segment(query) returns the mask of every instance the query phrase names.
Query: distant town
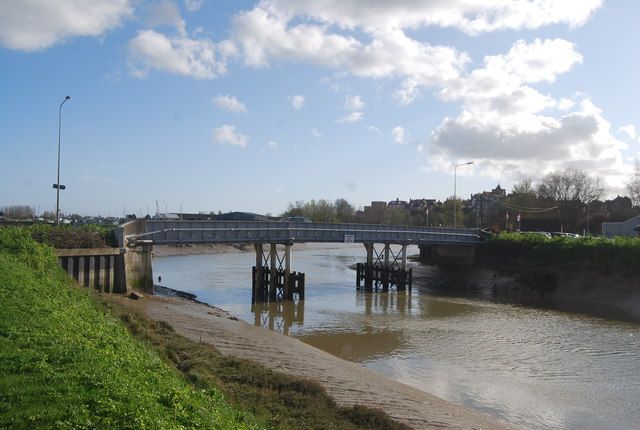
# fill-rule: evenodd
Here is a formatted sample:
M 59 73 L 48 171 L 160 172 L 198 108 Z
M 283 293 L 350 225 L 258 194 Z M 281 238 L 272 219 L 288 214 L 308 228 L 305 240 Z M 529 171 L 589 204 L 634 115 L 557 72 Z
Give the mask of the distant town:
M 467 199 L 459 198 L 455 200 L 457 219 L 455 224 L 460 227 L 487 229 L 494 232 L 509 231 L 540 231 L 612 236 L 638 236 L 640 221 L 640 206 L 634 206 L 631 198 L 617 195 L 614 199 L 585 201 L 579 197 L 565 200 L 542 196 L 526 181 L 516 185 L 510 193 L 499 184 L 493 189 L 473 194 Z M 127 213 L 120 217 L 71 214 L 61 214 L 60 224 L 75 226 L 92 225 L 116 226 L 128 221 L 140 218 L 170 220 L 266 221 L 271 220 L 277 221 L 287 217 L 305 217 L 314 222 L 337 222 L 408 225 L 439 227 L 453 226 L 454 198 L 442 201 L 430 198 L 395 199 L 390 201 L 373 201 L 368 205 L 358 208 L 344 199 L 299 201 L 290 204 L 286 211 L 278 215 L 231 211 L 225 213 L 212 211 L 195 213 L 181 212 L 157 212 L 141 216 Z M 52 223 L 56 220 L 54 212 L 37 213 L 33 206 L 4 206 L 0 212 L 0 223 Z

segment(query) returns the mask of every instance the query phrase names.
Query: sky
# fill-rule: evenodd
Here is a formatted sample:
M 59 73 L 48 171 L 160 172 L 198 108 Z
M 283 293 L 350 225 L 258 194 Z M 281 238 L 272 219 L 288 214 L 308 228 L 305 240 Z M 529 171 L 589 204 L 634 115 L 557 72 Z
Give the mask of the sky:
M 41 211 L 54 210 L 59 106 L 66 95 L 72 98 L 62 106 L 61 151 L 61 212 L 108 215 L 155 213 L 157 200 L 160 211 L 246 211 L 277 214 L 297 200 L 345 198 L 359 207 L 377 199 L 446 198 L 454 193 L 454 164 L 474 161 L 457 169 L 457 194 L 462 197 L 500 185 L 508 189 L 523 178 L 539 179 L 552 170 L 575 167 L 604 178 L 609 195 L 623 194 L 635 158 L 640 156 L 640 56 L 638 52 L 640 3 L 634 0 L 270 0 L 256 1 L 188 0 L 3 0 L 0 4 L 0 120 L 0 205 L 27 204 Z

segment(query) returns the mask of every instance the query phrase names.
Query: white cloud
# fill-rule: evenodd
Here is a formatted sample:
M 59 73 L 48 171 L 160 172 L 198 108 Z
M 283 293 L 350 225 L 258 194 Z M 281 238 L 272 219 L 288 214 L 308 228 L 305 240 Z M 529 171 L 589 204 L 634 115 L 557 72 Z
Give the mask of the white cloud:
M 235 146 L 239 146 L 244 148 L 247 144 L 249 140 L 248 136 L 236 132 L 235 126 L 227 125 L 226 124 L 217 128 L 213 131 L 212 138 L 214 142 L 224 144 L 224 143 L 229 144 Z
M 219 95 L 213 98 L 214 104 L 221 109 L 222 109 L 237 113 L 247 113 L 248 111 L 245 104 L 241 102 L 236 98 L 232 96 L 228 95 L 223 96 Z
M 278 149 L 279 145 L 279 143 L 275 141 L 272 140 L 267 142 L 267 146 L 270 150 L 274 150 Z
M 337 120 L 336 123 L 354 123 L 360 121 L 363 117 L 363 113 L 361 112 L 355 111 Z
M 192 39 L 180 36 L 170 38 L 153 30 L 145 30 L 139 32 L 137 36 L 129 42 L 129 60 L 131 75 L 138 77 L 144 77 L 153 69 L 181 75 L 193 77 L 197 79 L 211 79 L 226 73 L 226 62 L 216 59 L 216 45 L 208 39 Z
M 634 140 L 639 137 L 637 131 L 636 126 L 632 124 L 629 124 L 624 126 L 620 126 L 618 129 L 618 133 L 622 133 L 624 134 L 631 139 Z
M 453 0 L 443 1 L 397 0 L 391 1 L 383 0 L 371 1 L 364 8 L 361 0 L 272 0 L 260 2 L 260 7 L 291 16 L 302 16 L 311 17 L 319 21 L 333 24 L 349 29 L 360 28 L 370 31 L 389 28 L 412 28 L 424 26 L 452 27 L 469 34 L 509 29 L 533 29 L 552 24 L 564 24 L 574 27 L 582 25 L 602 5 L 602 0 L 582 0 L 578 2 L 539 0 L 520 1 L 504 0 Z
M 310 132 L 312 136 L 319 139 L 320 138 L 324 137 L 324 134 L 321 132 L 316 128 L 312 128 Z
M 239 13 L 233 19 L 230 42 L 234 45 L 246 64 L 253 66 L 268 66 L 272 62 L 281 60 L 313 64 L 361 77 L 382 78 L 399 78 L 402 82 L 395 96 L 401 104 L 407 104 L 420 97 L 423 87 L 446 86 L 460 78 L 468 61 L 467 55 L 447 46 L 435 46 L 415 40 L 405 31 L 427 26 L 452 27 L 470 34 L 507 29 L 530 29 L 552 24 L 565 24 L 573 27 L 581 25 L 601 6 L 602 0 L 587 0 L 576 2 L 490 0 L 482 1 L 456 0 L 441 2 L 410 0 L 385 1 L 375 0 L 363 7 L 361 0 L 262 0 L 253 9 Z M 529 82 L 549 79 L 550 73 L 563 73 L 544 64 L 545 58 L 533 59 L 531 63 L 509 62 L 516 74 L 526 75 Z M 535 50 L 536 46 L 524 45 L 513 49 L 513 56 L 525 56 L 517 48 Z M 565 58 L 565 64 L 572 64 L 574 58 Z M 553 59 L 554 67 L 563 59 Z
M 365 127 L 366 130 L 372 132 L 379 134 L 380 134 L 380 129 L 378 127 L 370 125 L 369 125 Z
M 305 101 L 305 97 L 301 95 L 296 95 L 288 97 L 291 104 L 294 109 L 298 110 L 302 109 L 303 106 Z
M 146 23 L 150 26 L 155 27 L 155 26 L 168 25 L 174 27 L 182 36 L 186 35 L 186 25 L 175 2 L 171 0 L 159 0 L 159 1 L 149 4 L 147 11 Z
M 109 30 L 120 26 L 124 20 L 133 13 L 133 8 L 127 0 L 86 0 L 81 2 L 73 0 L 59 0 L 55 1 L 41 0 L 2 0 L 0 4 L 0 45 L 14 50 L 33 51 L 48 48 L 66 39 L 77 36 L 100 36 Z
M 200 9 L 204 1 L 205 0 L 184 0 L 185 7 L 190 11 L 192 12 Z
M 551 170 L 568 167 L 582 168 L 605 177 L 610 186 L 620 186 L 628 169 L 624 164 L 621 151 L 626 145 L 611 135 L 611 127 L 600 111 L 586 96 L 579 94 L 572 100 L 563 99 L 557 100 L 536 90 L 528 84 L 542 81 L 553 82 L 559 74 L 566 72 L 583 59 L 571 43 L 557 39 L 553 40 L 536 40 L 528 44 L 522 41 L 516 42 L 507 54 L 485 57 L 483 66 L 441 88 L 440 96 L 445 100 L 462 102 L 462 109 L 458 116 L 445 118 L 433 133 L 428 144 L 418 147 L 427 165 L 433 169 L 450 172 L 455 159 L 472 159 L 479 168 L 475 170 L 493 178 L 538 177 Z M 554 109 L 573 110 L 557 117 L 549 113 Z
M 397 126 L 393 128 L 391 132 L 393 136 L 395 144 L 403 144 L 404 142 L 405 136 L 405 132 L 404 128 L 400 126 Z
M 305 21 L 299 24 L 291 24 L 292 15 L 269 7 L 270 2 L 263 2 L 250 11 L 240 13 L 234 17 L 231 40 L 237 47 L 247 65 L 254 66 L 267 66 L 274 60 L 286 60 L 309 63 L 348 72 L 357 76 L 379 78 L 389 77 L 410 78 L 421 85 L 429 85 L 456 78 L 467 61 L 467 54 L 459 54 L 454 48 L 429 45 L 410 38 L 400 29 L 383 29 L 371 34 L 371 42 L 364 43 L 352 36 L 331 32 L 330 26 Z
M 362 100 L 360 95 L 355 95 L 357 96 L 347 96 L 345 100 L 344 107 L 346 110 L 350 110 L 355 111 L 362 110 L 365 106 L 365 102 Z

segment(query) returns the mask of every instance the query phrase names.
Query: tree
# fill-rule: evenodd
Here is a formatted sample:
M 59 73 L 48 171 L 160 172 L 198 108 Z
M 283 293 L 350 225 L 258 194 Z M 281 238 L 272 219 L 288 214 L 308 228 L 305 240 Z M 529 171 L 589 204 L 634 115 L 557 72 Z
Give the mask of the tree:
M 350 204 L 347 200 L 343 199 L 338 199 L 334 201 L 335 218 L 335 222 L 343 223 L 352 222 L 356 211 L 354 206 Z
M 454 200 L 452 196 L 442 203 L 441 221 L 444 226 L 453 226 L 453 220 Z M 456 209 L 456 227 L 462 227 L 464 224 L 464 214 L 462 206 L 462 200 L 458 198 L 457 200 Z
M 6 218 L 11 219 L 21 220 L 28 219 L 33 219 L 35 215 L 35 211 L 34 208 L 27 205 L 13 205 L 9 206 L 5 206 L 2 210 Z
M 601 197 L 604 193 L 605 188 L 601 177 L 591 177 L 584 171 L 572 168 L 551 172 L 544 176 L 537 188 L 539 197 L 555 201 L 558 206 L 558 211 L 560 216 L 561 230 L 564 230 L 564 226 L 569 214 L 577 210 L 582 204 L 587 205 Z
M 634 169 L 632 174 L 627 185 L 627 189 L 629 192 L 630 197 L 634 205 L 640 206 L 640 160 L 636 159 L 634 163 Z

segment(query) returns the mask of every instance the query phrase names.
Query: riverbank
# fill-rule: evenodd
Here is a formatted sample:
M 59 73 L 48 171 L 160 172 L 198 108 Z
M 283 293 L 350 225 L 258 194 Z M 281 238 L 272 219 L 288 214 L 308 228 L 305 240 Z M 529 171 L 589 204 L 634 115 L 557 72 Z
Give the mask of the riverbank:
M 204 390 L 189 383 L 150 348 L 136 339 L 102 306 L 93 292 L 78 288 L 61 269 L 51 248 L 33 241 L 28 231 L 15 228 L 0 228 L 0 356 L 0 428 L 15 429 L 86 428 L 115 429 L 148 428 L 254 429 L 271 427 L 246 411 L 229 404 L 218 388 L 212 387 Z
M 250 245 L 238 244 L 189 244 L 185 245 L 154 245 L 153 248 L 152 255 L 155 257 L 180 256 L 210 254 L 240 252 L 252 252 L 254 248 Z
M 393 418 L 416 429 L 504 429 L 505 425 L 479 413 L 451 403 L 368 370 L 357 364 L 340 359 L 293 338 L 250 325 L 231 316 L 225 311 L 181 297 L 153 296 L 134 301 L 121 297 L 114 297 L 114 301 L 154 320 L 167 323 L 179 334 L 191 340 L 212 345 L 225 355 L 252 360 L 273 370 L 318 382 L 339 405 L 362 405 L 379 408 Z
M 552 308 L 574 313 L 582 313 L 622 321 L 640 322 L 640 282 L 638 278 L 617 273 L 603 274 L 592 270 L 572 271 L 557 267 L 550 266 L 543 268 L 535 266 L 493 266 L 485 262 L 474 267 L 454 266 L 423 266 L 414 273 L 414 283 L 427 293 L 450 294 L 480 298 L 492 301 L 511 303 L 546 308 Z

